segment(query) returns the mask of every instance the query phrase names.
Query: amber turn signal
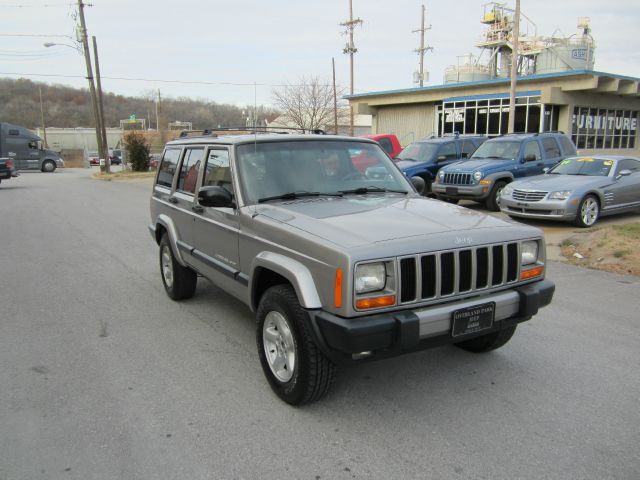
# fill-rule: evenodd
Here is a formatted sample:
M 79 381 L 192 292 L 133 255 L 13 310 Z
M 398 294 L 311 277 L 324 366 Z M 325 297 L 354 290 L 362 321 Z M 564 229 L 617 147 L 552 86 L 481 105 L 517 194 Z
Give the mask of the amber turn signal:
M 544 266 L 539 266 L 526 270 L 521 271 L 520 278 L 520 280 L 525 280 L 539 276 L 543 275 L 544 271 Z
M 342 308 L 342 286 L 343 274 L 342 269 L 338 268 L 336 271 L 335 279 L 334 294 L 334 304 L 336 308 Z
M 386 296 L 363 299 L 356 301 L 356 308 L 360 310 L 385 307 L 395 305 L 396 299 L 395 295 L 390 295 Z

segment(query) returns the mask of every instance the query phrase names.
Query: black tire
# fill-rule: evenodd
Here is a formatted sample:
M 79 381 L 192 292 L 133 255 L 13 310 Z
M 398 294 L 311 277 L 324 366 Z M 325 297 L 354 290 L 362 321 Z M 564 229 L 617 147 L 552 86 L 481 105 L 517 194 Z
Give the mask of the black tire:
M 42 172 L 51 173 L 55 171 L 56 167 L 56 165 L 54 161 L 50 160 L 47 160 L 43 162 L 41 169 Z
M 176 260 L 169 241 L 168 235 L 164 233 L 160 243 L 159 255 L 161 276 L 165 290 L 168 296 L 174 300 L 178 301 L 190 298 L 194 295 L 197 282 L 197 276 L 196 272 L 189 268 L 183 266 Z
M 587 195 L 581 200 L 576 214 L 575 225 L 582 228 L 588 228 L 594 225 L 598 221 L 600 209 L 600 205 L 598 199 L 593 195 Z
M 428 197 L 430 197 L 433 195 L 432 190 L 432 182 L 430 178 L 422 177 L 425 183 L 425 186 L 422 192 L 418 192 L 423 196 Z
M 307 312 L 300 306 L 297 296 L 291 286 L 282 284 L 271 287 L 262 295 L 256 314 L 256 337 L 258 353 L 263 371 L 273 391 L 285 402 L 292 405 L 301 405 L 318 400 L 328 392 L 334 380 L 336 369 L 335 365 L 320 352 L 313 340 Z M 280 369 L 275 365 L 280 358 L 280 364 L 284 363 Z M 290 361 L 284 361 L 285 356 Z
M 454 344 L 460 348 L 475 353 L 483 353 L 491 351 L 501 347 L 509 341 L 516 331 L 516 325 L 508 327 L 497 332 L 495 332 L 468 340 L 456 343 Z
M 500 211 L 498 199 L 502 189 L 506 186 L 507 182 L 506 181 L 498 180 L 494 185 L 485 203 L 488 210 L 496 212 Z

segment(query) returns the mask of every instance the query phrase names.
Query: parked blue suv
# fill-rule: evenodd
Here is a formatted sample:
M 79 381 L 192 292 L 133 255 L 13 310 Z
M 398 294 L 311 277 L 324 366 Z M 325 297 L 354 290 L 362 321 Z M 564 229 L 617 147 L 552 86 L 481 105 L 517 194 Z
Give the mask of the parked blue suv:
M 431 194 L 431 186 L 439 169 L 445 166 L 469 157 L 487 138 L 482 136 L 460 137 L 456 135 L 455 137 L 433 138 L 424 139 L 413 143 L 406 147 L 396 158 L 397 165 L 408 178 L 418 176 L 424 179 L 425 185 L 423 195 Z
M 485 202 L 488 209 L 492 211 L 499 211 L 498 199 L 504 186 L 516 178 L 541 174 L 545 167 L 551 167 L 566 157 L 576 155 L 576 149 L 569 137 L 560 132 L 547 132 L 532 134 L 511 134 L 493 138 L 483 143 L 468 160 L 451 164 L 439 170 L 432 188 L 439 198 L 453 202 L 463 199 Z

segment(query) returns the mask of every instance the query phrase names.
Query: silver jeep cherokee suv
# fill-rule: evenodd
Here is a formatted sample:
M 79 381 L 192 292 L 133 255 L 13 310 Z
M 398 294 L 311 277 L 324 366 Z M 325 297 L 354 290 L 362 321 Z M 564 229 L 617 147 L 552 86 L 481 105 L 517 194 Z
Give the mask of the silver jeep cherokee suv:
M 150 233 L 159 246 L 161 277 L 168 296 L 179 301 L 194 295 L 198 273 L 248 305 L 256 314 L 257 351 L 266 377 L 274 392 L 288 404 L 302 404 L 317 400 L 329 390 L 338 364 L 376 359 L 450 343 L 472 352 L 487 352 L 503 345 L 512 337 L 518 323 L 529 319 L 552 300 L 555 285 L 545 278 L 545 246 L 540 229 L 507 221 L 418 195 L 414 187 L 373 140 L 335 136 L 264 134 L 219 136 L 206 130 L 200 137 L 183 137 L 166 145 L 152 191 Z M 369 160 L 364 167 L 359 160 L 365 155 Z

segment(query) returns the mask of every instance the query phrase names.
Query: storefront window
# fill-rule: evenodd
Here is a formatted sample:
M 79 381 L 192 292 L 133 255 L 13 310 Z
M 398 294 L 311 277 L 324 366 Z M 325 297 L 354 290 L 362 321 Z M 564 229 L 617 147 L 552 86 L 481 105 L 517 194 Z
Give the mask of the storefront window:
M 635 148 L 639 112 L 627 110 L 614 110 L 583 107 L 574 107 L 572 130 L 572 139 L 578 148 L 599 149 L 618 149 Z

